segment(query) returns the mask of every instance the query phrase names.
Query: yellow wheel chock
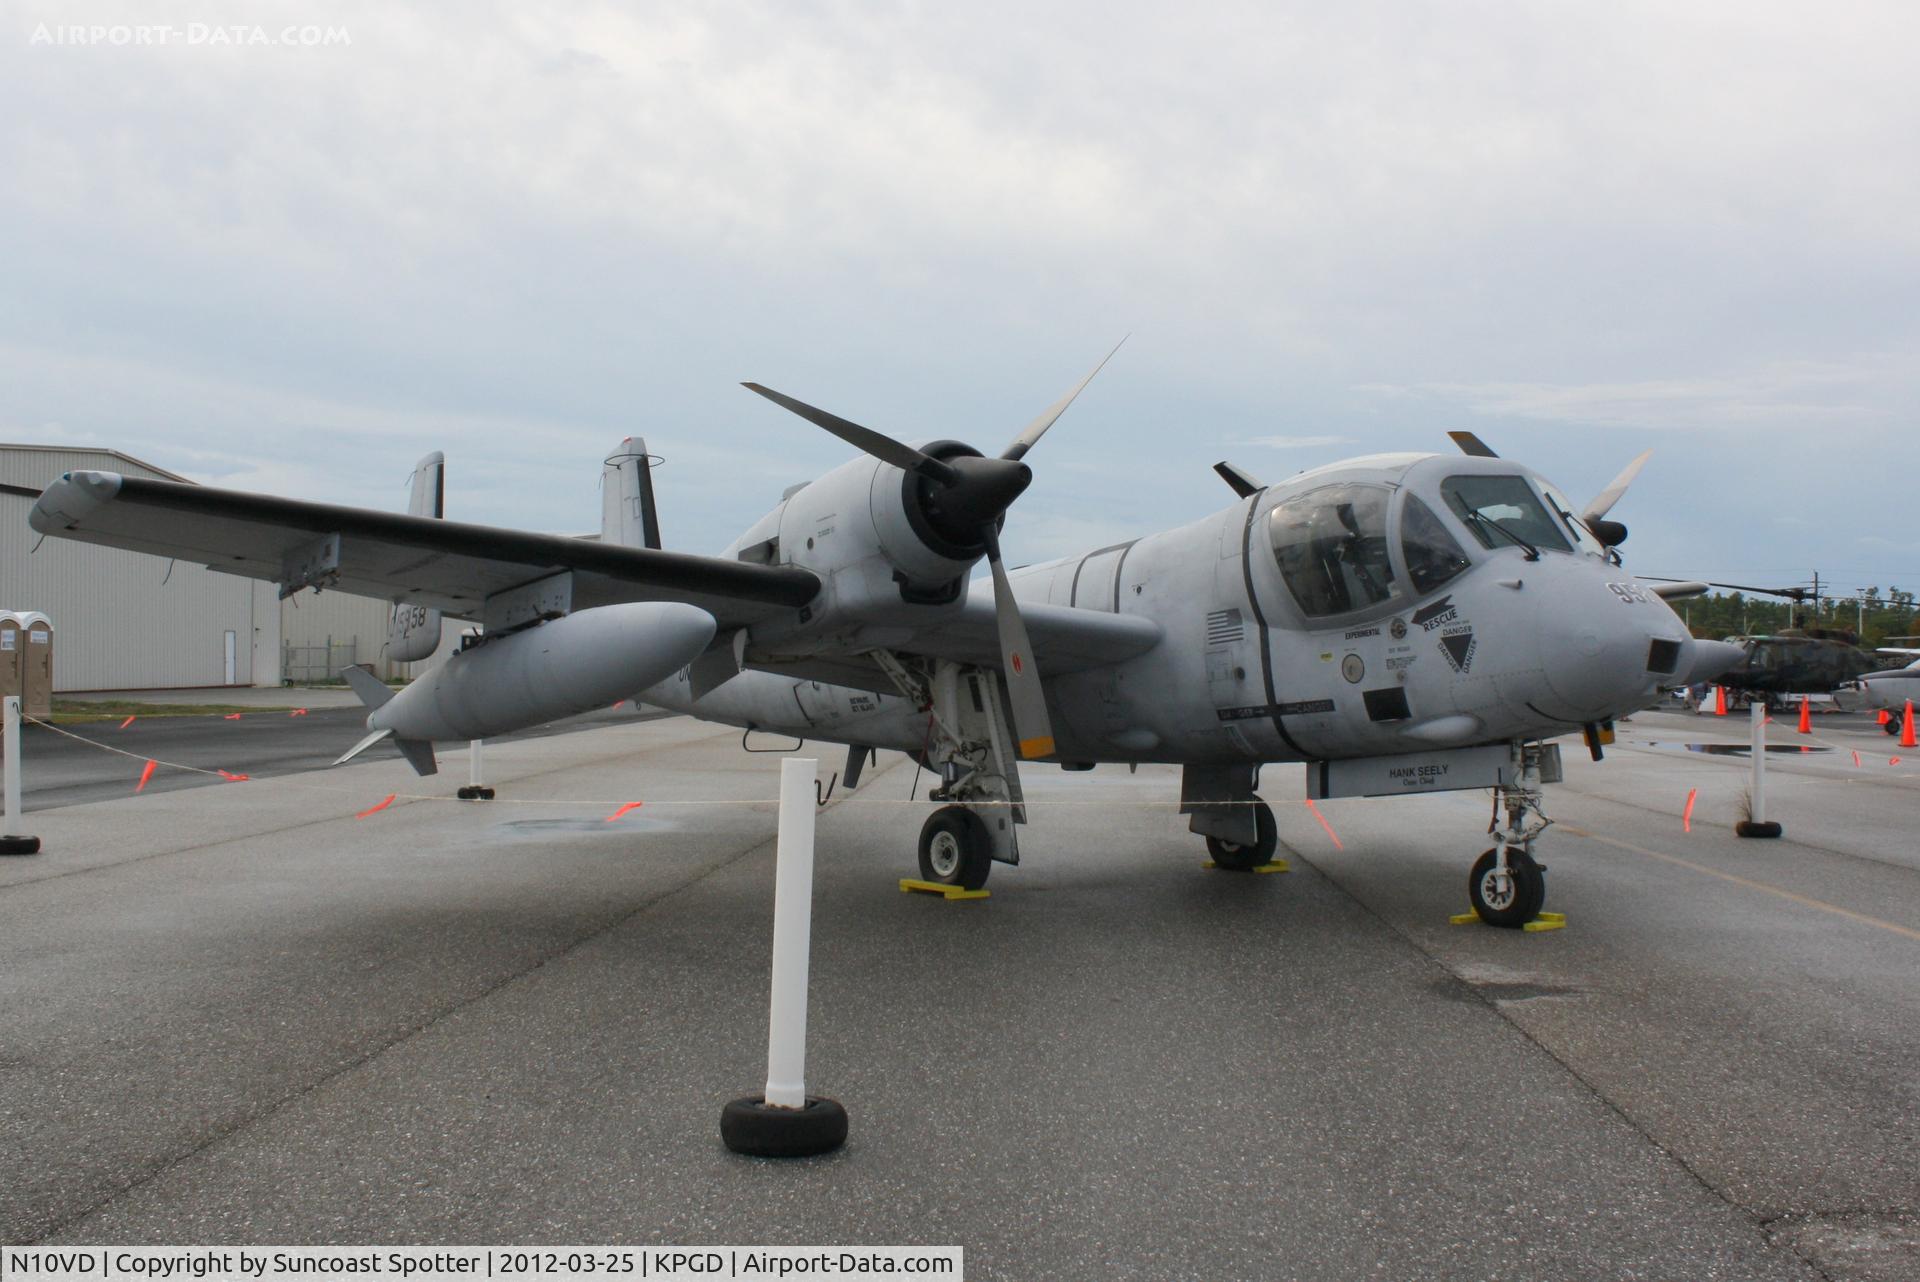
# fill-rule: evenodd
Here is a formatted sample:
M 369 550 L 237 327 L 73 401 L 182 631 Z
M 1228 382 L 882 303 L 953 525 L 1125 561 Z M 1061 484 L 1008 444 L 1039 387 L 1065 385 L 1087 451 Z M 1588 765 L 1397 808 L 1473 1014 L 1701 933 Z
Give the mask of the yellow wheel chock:
M 1289 862 L 1285 860 L 1275 860 L 1271 862 L 1255 866 L 1244 871 L 1259 874 L 1266 874 L 1289 873 L 1291 870 Z M 1215 861 L 1208 860 L 1203 862 L 1203 868 L 1214 869 L 1218 867 Z
M 936 894 L 949 901 L 960 900 L 975 900 L 989 898 L 991 892 L 985 889 L 968 889 L 958 886 L 915 879 L 900 879 L 899 887 L 902 892 Z
M 1566 925 L 1565 914 L 1541 911 L 1535 919 L 1522 924 L 1521 929 L 1528 933 L 1535 933 L 1563 929 Z M 1449 918 L 1450 924 L 1457 925 L 1478 924 L 1481 920 L 1476 912 L 1470 912 L 1454 915 Z

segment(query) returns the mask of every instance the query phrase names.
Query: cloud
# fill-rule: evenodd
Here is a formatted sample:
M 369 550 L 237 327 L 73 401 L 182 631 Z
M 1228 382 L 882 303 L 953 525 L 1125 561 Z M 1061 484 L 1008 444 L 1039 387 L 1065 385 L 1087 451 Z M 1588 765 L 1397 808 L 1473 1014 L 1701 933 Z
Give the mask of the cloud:
M 1252 437 L 1236 443 L 1280 449 L 1320 448 L 1352 443 L 1353 438 L 1337 435 L 1268 435 Z
M 1706 428 L 1805 428 L 1893 422 L 1900 412 L 1895 406 L 1873 403 L 1870 398 L 1889 383 L 1914 383 L 1920 360 L 1920 354 L 1895 359 L 1869 354 L 1841 363 L 1790 361 L 1740 374 L 1602 383 L 1558 383 L 1509 381 L 1424 383 L 1412 386 L 1372 384 L 1355 390 L 1393 401 L 1423 400 L 1449 403 L 1485 417 L 1659 430 Z

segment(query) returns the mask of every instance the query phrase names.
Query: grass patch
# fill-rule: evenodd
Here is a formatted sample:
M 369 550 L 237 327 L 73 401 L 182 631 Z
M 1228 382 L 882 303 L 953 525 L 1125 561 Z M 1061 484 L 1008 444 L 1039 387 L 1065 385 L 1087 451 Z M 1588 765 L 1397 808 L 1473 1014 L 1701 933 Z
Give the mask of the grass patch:
M 209 703 L 171 704 L 124 700 L 87 701 L 55 699 L 50 722 L 57 724 L 70 724 L 110 720 L 122 721 L 129 716 L 144 717 L 164 717 L 228 715 L 235 713 L 282 713 L 291 711 L 294 705 L 274 706 L 241 705 Z

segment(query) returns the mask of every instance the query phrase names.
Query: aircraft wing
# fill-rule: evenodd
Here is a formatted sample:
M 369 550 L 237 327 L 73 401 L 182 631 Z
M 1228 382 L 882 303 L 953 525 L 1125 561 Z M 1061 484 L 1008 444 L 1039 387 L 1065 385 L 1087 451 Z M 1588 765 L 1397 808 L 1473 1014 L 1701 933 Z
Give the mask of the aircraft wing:
M 1152 649 L 1165 635 L 1162 626 L 1149 618 L 1090 609 L 1023 602 L 1020 610 L 1028 631 L 1033 661 L 1043 677 L 1049 679 L 1117 663 Z M 936 626 L 878 629 L 889 635 L 872 637 L 867 646 L 900 654 L 943 659 L 999 669 L 1003 661 L 991 589 L 984 583 L 977 583 L 959 612 L 941 615 Z M 838 684 L 885 694 L 898 693 L 895 685 L 866 649 L 793 656 L 758 654 L 749 649 L 745 666 L 756 670 Z
M 1164 629 L 1150 618 L 1082 608 L 1022 602 L 1020 608 L 1034 653 L 1033 658 L 1043 676 L 1050 677 L 1117 663 L 1147 651 L 1161 640 Z M 964 662 L 997 669 L 1003 661 L 991 587 L 983 583 L 974 586 L 959 614 L 893 648 L 908 653 Z
M 451 617 L 480 618 L 487 597 L 566 571 L 573 571 L 571 609 L 634 601 L 682 601 L 708 610 L 724 626 L 740 626 L 807 603 L 819 592 L 820 581 L 809 571 L 378 511 L 288 499 L 104 472 L 71 472 L 39 494 L 29 520 L 40 533 L 198 563 L 214 570 L 282 584 L 283 595 L 307 585 L 439 608 Z

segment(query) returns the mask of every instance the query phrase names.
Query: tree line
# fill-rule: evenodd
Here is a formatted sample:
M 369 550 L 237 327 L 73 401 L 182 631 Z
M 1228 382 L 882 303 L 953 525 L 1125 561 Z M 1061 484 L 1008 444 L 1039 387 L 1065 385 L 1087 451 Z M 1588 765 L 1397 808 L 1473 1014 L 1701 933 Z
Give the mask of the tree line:
M 1773 634 L 1794 626 L 1837 628 L 1860 633 L 1860 644 L 1869 648 L 1885 643 L 1889 638 L 1920 636 L 1920 612 L 1914 593 L 1902 589 L 1870 587 L 1857 594 L 1820 600 L 1817 611 L 1814 602 L 1798 603 L 1739 593 L 1717 593 L 1673 603 L 1696 638 L 1721 639 L 1729 636 Z

